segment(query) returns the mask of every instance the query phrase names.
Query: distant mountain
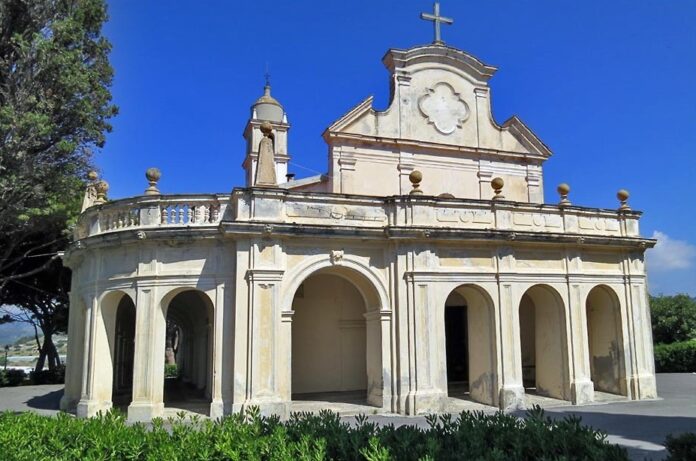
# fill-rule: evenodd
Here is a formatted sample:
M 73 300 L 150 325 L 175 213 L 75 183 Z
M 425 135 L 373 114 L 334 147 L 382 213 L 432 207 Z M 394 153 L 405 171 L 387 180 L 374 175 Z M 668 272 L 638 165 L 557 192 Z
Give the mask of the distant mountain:
M 25 323 L 13 322 L 15 323 L 0 324 L 0 348 L 5 346 L 7 344 L 12 345 L 20 338 L 33 335 L 34 331 L 31 325 Z

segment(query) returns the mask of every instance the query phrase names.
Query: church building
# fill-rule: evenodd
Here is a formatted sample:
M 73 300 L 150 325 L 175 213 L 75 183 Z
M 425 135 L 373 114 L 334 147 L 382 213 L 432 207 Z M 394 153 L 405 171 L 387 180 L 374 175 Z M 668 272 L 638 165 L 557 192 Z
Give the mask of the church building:
M 256 406 L 265 414 L 287 415 L 307 402 L 356 402 L 377 412 L 411 415 L 485 406 L 515 410 L 539 401 L 564 401 L 578 405 L 608 399 L 636 400 L 657 398 L 644 255 L 656 242 L 639 235 L 640 212 L 630 209 L 627 191 L 619 191 L 616 209 L 585 208 L 571 203 L 568 185 L 558 185 L 559 197 L 544 197 L 543 165 L 553 153 L 522 120 L 514 116 L 499 125 L 492 113 L 490 79 L 498 69 L 440 40 L 440 25 L 452 21 L 441 16 L 437 7 L 431 19 L 436 30 L 434 43 L 407 49 L 389 49 L 382 60 L 389 73 L 390 101 L 386 111 L 375 110 L 369 96 L 327 127 L 322 136 L 329 147 L 326 174 L 299 179 L 288 173 L 291 116 L 267 87 L 253 105 L 243 133 L 247 150 L 238 154 L 246 175 L 246 184 L 227 193 L 165 195 L 158 190 L 159 170 L 151 167 L 146 174 L 149 185 L 142 196 L 106 201 L 107 182 L 93 178 L 65 262 L 72 270 L 66 385 L 61 407 L 85 418 L 113 407 L 125 408 L 131 421 L 145 421 L 165 415 L 166 408 L 188 395 L 200 412 L 214 418 Z

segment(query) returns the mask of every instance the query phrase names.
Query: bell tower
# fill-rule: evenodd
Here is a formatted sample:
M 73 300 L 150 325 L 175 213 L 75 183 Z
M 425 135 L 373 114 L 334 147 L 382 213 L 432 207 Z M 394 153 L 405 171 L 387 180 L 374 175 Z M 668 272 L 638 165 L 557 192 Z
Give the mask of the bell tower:
M 271 86 L 267 76 L 263 94 L 251 107 L 251 113 L 243 134 L 246 141 L 246 156 L 242 165 L 245 170 L 246 187 L 254 186 L 259 157 L 259 146 L 264 136 L 262 125 L 271 127 L 270 137 L 273 141 L 273 147 L 276 178 L 278 184 L 286 182 L 286 176 L 288 168 L 289 155 L 287 147 L 288 133 L 290 126 L 287 120 L 287 116 L 282 106 L 271 94 Z

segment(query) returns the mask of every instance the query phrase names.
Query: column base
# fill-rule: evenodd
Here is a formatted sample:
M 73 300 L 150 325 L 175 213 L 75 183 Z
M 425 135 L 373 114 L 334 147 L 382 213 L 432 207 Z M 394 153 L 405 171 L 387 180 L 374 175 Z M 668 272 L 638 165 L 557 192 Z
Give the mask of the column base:
M 163 417 L 164 413 L 164 403 L 140 402 L 132 402 L 128 407 L 127 413 L 128 413 L 127 418 L 129 422 L 149 422 L 153 419 Z
M 223 400 L 212 400 L 210 407 L 210 419 L 215 420 L 219 419 L 223 417 L 227 414 L 225 411 L 225 405 Z
M 576 405 L 586 404 L 589 403 L 594 402 L 595 398 L 594 391 L 594 385 L 592 381 L 576 381 L 571 384 L 571 402 Z
M 443 412 L 445 409 L 448 397 L 446 392 L 435 390 L 429 390 L 425 391 L 418 391 L 408 394 L 405 404 L 404 413 L 408 415 L 414 415 Z
M 112 408 L 112 402 L 107 402 L 92 400 L 82 399 L 77 403 L 76 410 L 76 416 L 79 418 L 90 418 L 97 415 L 100 412 L 106 412 Z
M 656 385 L 655 374 L 648 374 L 646 375 L 642 375 L 632 376 L 628 381 L 632 396 L 634 400 L 654 399 L 658 398 Z
M 251 408 L 257 407 L 261 416 L 268 416 L 276 415 L 283 419 L 288 419 L 290 411 L 290 402 L 284 401 L 257 401 L 252 400 L 239 404 L 233 404 L 231 408 L 231 413 L 244 413 Z
M 501 410 L 508 411 L 522 410 L 526 409 L 525 400 L 525 394 L 524 387 L 520 385 L 521 386 L 514 386 L 502 387 L 499 392 L 499 407 Z
M 64 394 L 60 399 L 59 408 L 61 411 L 68 412 L 76 412 L 76 408 L 79 401 L 79 398 L 72 397 Z

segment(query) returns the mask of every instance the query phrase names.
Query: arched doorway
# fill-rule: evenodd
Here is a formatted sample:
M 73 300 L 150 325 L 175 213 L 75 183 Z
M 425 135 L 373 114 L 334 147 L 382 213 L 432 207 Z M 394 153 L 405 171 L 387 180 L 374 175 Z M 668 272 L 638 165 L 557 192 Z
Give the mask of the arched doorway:
M 621 324 L 620 304 L 616 293 L 607 286 L 600 285 L 595 287 L 589 292 L 586 303 L 586 312 L 591 378 L 597 391 L 623 395 L 627 394 L 625 375 L 625 366 Z
M 123 295 L 116 309 L 115 324 L 115 332 L 113 344 L 113 372 L 112 395 L 112 402 L 114 406 L 125 410 L 132 399 L 135 331 L 135 305 L 129 296 Z
M 379 317 L 369 314 L 380 309 L 375 290 L 371 283 L 356 271 L 343 267 L 320 269 L 305 279 L 295 292 L 292 304 L 293 313 L 291 338 L 291 391 L 293 400 L 321 400 L 382 406 L 382 387 L 381 326 Z
M 494 321 L 491 302 L 481 289 L 472 285 L 462 285 L 451 292 L 445 303 L 444 316 L 445 346 L 447 374 L 447 389 L 449 397 L 470 399 L 490 405 L 497 405 L 496 389 L 497 383 Z
M 212 338 L 210 332 L 210 326 L 213 316 L 213 305 L 209 298 L 203 293 L 197 290 L 186 290 L 175 295 L 167 305 L 166 312 L 165 356 L 164 401 L 165 407 L 175 408 L 209 415 L 212 391 Z
M 535 285 L 527 290 L 521 299 L 519 311 L 521 358 L 523 382 L 526 391 L 541 395 L 564 400 L 569 399 L 568 382 L 568 375 L 564 304 L 558 292 L 546 285 Z

